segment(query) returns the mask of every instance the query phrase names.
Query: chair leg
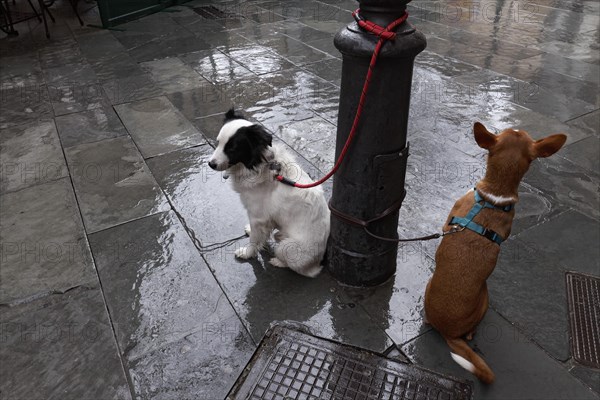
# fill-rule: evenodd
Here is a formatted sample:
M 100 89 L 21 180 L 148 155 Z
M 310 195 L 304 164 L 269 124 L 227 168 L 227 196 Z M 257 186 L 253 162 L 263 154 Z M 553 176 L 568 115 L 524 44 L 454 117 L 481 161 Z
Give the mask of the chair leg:
M 6 25 L 6 31 L 3 27 L 1 30 L 5 32 L 7 35 L 12 36 L 18 36 L 18 31 L 14 30 L 14 25 L 11 17 L 9 5 L 9 1 L 7 0 L 6 3 L 6 7 L 5 9 L 2 5 L 2 1 L 0 0 L 0 14 L 4 17 Z
M 70 2 L 74 11 L 74 12 L 78 19 L 81 26 L 84 26 L 84 23 L 79 14 L 77 8 L 78 0 L 70 0 Z
M 44 2 L 43 4 L 43 0 L 38 0 L 39 5 L 40 7 L 44 25 L 45 29 L 46 37 L 50 39 L 50 35 L 46 17 L 47 8 L 46 8 Z
M 51 19 L 54 24 L 56 22 L 55 19 L 51 13 L 48 7 L 49 6 L 44 3 L 44 10 L 47 12 Z
M 27 0 L 31 8 L 39 22 L 42 22 L 42 18 L 41 17 L 33 5 L 31 1 L 32 0 Z

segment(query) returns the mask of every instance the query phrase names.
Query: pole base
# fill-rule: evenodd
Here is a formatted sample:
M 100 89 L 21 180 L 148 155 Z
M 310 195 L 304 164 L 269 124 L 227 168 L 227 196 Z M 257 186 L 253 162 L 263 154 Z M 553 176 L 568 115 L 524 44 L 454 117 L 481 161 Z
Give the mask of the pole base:
M 337 244 L 330 238 L 326 256 L 327 262 L 327 268 L 332 277 L 342 284 L 357 287 L 370 287 L 382 284 L 392 277 L 396 271 L 396 263 L 398 247 L 394 244 L 381 252 L 364 254 L 355 252 L 344 248 Z

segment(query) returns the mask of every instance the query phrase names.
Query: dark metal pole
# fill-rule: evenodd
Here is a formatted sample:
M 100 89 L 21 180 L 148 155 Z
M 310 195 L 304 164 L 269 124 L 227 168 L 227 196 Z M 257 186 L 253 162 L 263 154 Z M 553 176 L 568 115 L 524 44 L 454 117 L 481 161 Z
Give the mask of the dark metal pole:
M 398 27 L 396 39 L 384 45 L 377 61 L 356 135 L 345 159 L 334 178 L 331 206 L 344 213 L 367 221 L 381 213 L 403 197 L 408 151 L 406 139 L 413 66 L 415 57 L 427 46 L 423 35 L 406 22 Z M 397 244 L 376 239 L 366 234 L 361 227 L 353 226 L 332 215 L 331 220 L 331 233 L 327 251 L 328 269 L 334 278 L 345 284 L 355 286 L 371 286 L 383 283 L 396 272 Z M 343 62 L 336 149 L 336 160 L 345 143 L 353 122 L 370 60 L 378 38 L 361 30 L 356 23 L 351 23 L 335 35 L 334 44 L 343 56 Z M 361 0 L 360 4 L 361 16 L 383 27 L 402 16 L 410 0 Z M 397 239 L 398 210 L 386 217 L 370 225 L 370 231 L 377 235 Z

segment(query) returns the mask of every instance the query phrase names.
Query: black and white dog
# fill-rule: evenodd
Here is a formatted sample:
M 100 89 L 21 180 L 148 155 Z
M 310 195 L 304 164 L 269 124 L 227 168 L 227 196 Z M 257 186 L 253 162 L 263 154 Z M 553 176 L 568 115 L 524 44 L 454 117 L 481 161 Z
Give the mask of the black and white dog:
M 321 262 L 323 258 L 330 229 L 330 213 L 321 188 L 300 189 L 286 185 L 274 179 L 275 169 L 282 175 L 301 183 L 308 183 L 312 180 L 291 155 L 282 146 L 272 145 L 272 136 L 261 126 L 248 121 L 231 109 L 225 114 L 225 122 L 217 137 L 217 146 L 209 162 L 211 168 L 218 171 L 224 171 L 231 178 L 234 190 L 240 194 L 241 200 L 247 211 L 250 224 L 245 227 L 251 243 L 235 251 L 236 258 L 247 259 L 256 256 L 259 250 L 263 247 L 273 231 L 277 230 L 274 236 L 277 243 L 275 250 L 275 257 L 270 260 L 271 265 L 283 268 L 288 267 L 299 274 L 309 277 L 315 277 L 322 269 Z

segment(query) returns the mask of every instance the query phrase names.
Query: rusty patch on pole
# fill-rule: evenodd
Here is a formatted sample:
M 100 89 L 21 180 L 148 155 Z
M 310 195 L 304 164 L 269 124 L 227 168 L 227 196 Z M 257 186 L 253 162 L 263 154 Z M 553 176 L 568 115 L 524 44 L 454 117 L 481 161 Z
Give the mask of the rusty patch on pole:
M 569 310 L 571 337 L 571 348 L 574 359 L 580 363 L 591 367 L 600 368 L 600 277 L 596 277 L 573 272 L 566 272 L 567 295 Z
M 386 358 L 376 353 L 313 336 L 306 333 L 276 325 L 267 332 L 256 352 L 228 395 L 226 399 L 250 399 L 254 400 L 271 399 L 342 400 L 365 399 L 429 399 L 444 400 L 472 399 L 472 388 L 470 384 L 456 379 Z

